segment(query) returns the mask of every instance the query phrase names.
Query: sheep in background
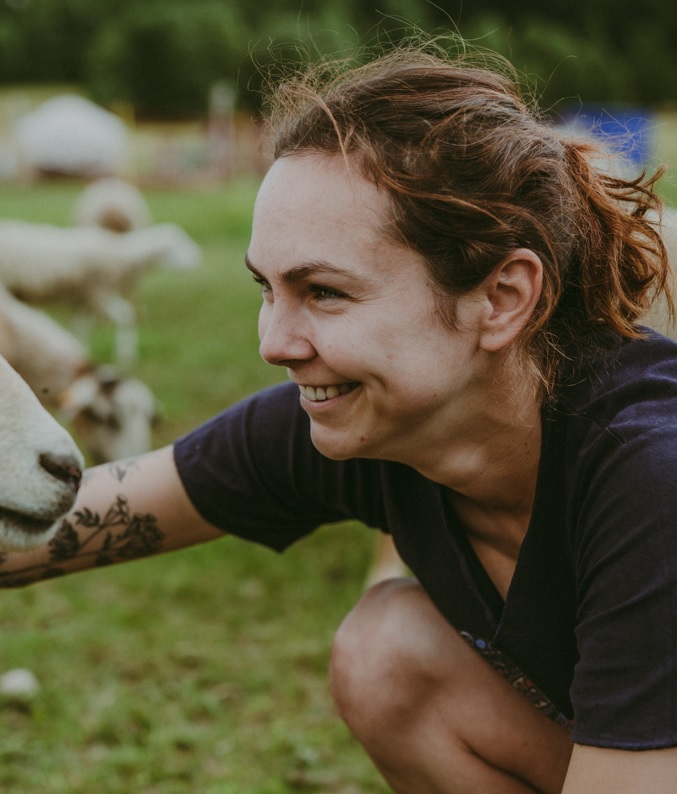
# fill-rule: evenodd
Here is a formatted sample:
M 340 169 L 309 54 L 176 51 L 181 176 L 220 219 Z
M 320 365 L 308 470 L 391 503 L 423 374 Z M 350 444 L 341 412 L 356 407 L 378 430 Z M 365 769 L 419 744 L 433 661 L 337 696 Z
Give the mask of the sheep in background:
M 164 223 L 120 234 L 97 227 L 64 227 L 13 220 L 0 221 L 0 283 L 16 296 L 30 303 L 45 301 L 64 300 L 114 323 L 116 327 L 116 360 L 120 365 L 129 366 L 137 359 L 136 311 L 128 296 L 141 274 L 157 267 L 186 270 L 197 267 L 201 259 L 201 248 L 176 224 Z
M 49 98 L 37 107 L 22 116 L 12 125 L 11 136 L 25 169 L 37 176 L 47 174 L 90 177 L 121 173 L 128 158 L 131 141 L 130 133 L 122 120 L 114 114 L 82 96 L 73 94 L 63 94 Z
M 0 352 L 24 379 L 43 405 L 55 409 L 68 421 L 95 463 L 130 457 L 148 451 L 152 445 L 152 426 L 157 416 L 156 401 L 149 389 L 140 380 L 116 376 L 108 367 L 96 367 L 89 359 L 80 341 L 42 311 L 22 303 L 0 287 Z
M 150 226 L 152 222 L 151 211 L 141 191 L 129 181 L 111 177 L 99 179 L 91 183 L 83 190 L 75 204 L 72 217 L 74 225 L 100 227 L 115 232 L 126 232 Z
M 58 404 L 59 414 L 67 420 L 77 436 L 81 439 L 94 463 L 120 460 L 142 454 L 152 449 L 152 430 L 158 418 L 157 401 L 148 387 L 138 379 L 122 376 L 107 367 L 99 367 L 81 375 L 61 394 Z
M 72 438 L 40 404 L 28 386 L 4 359 L 0 358 L 0 458 L 3 462 L 0 480 L 0 551 L 23 550 L 45 543 L 56 529 L 58 519 L 73 506 L 84 466 L 81 454 Z

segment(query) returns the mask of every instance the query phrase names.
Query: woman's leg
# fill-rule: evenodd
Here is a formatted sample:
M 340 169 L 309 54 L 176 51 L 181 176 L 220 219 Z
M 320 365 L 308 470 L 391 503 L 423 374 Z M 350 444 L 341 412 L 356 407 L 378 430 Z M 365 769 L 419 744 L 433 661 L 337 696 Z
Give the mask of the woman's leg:
M 532 706 L 454 631 L 414 580 L 390 580 L 371 589 L 348 615 L 336 635 L 331 664 L 332 693 L 342 717 L 395 791 L 410 794 L 521 794 L 525 792 L 561 793 L 572 747 L 568 733 Z

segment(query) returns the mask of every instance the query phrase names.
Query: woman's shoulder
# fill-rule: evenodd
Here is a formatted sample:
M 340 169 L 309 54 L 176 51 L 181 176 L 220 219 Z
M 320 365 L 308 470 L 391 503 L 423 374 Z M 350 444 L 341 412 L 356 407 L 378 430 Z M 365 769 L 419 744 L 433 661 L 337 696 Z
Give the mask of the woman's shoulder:
M 569 355 L 566 375 L 561 381 L 556 394 L 555 405 L 559 412 L 569 416 L 587 418 L 602 427 L 614 429 L 620 433 L 626 432 L 635 425 L 638 430 L 644 425 L 648 428 L 655 427 L 658 422 L 672 425 L 677 429 L 677 342 L 648 328 L 643 328 L 641 338 L 623 339 L 611 334 L 601 336 L 601 343 L 594 353 L 578 359 Z

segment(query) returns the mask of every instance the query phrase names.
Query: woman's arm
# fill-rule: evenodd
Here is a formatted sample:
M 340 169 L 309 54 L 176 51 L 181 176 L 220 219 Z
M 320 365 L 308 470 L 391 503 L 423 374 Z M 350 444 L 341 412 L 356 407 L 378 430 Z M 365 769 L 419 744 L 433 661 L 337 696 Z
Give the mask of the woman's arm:
M 673 794 L 677 789 L 677 748 L 635 751 L 609 749 L 575 745 L 562 794 L 639 794 L 644 791 L 653 794 Z
M 225 534 L 205 521 L 192 505 L 179 478 L 174 462 L 172 448 L 169 446 L 139 457 L 102 465 L 86 471 L 75 506 L 63 520 L 57 533 L 48 544 L 33 551 L 0 555 L 0 587 L 15 587 L 85 569 L 127 561 L 172 550 L 221 537 Z

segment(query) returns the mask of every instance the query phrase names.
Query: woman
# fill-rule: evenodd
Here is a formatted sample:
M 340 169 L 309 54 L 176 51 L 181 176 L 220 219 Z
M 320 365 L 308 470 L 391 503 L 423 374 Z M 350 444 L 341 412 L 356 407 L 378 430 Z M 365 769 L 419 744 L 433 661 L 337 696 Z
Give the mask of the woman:
M 258 394 L 157 453 L 90 471 L 73 512 L 49 547 L 31 556 L 8 556 L 1 569 L 8 585 L 202 542 L 230 532 L 281 550 L 323 523 L 350 517 L 390 532 L 416 579 L 389 581 L 369 590 L 338 631 L 331 663 L 332 690 L 341 714 L 396 792 L 669 792 L 677 775 L 677 551 L 672 519 L 677 511 L 677 347 L 635 325 L 654 296 L 666 287 L 667 263 L 659 235 L 645 215 L 659 206 L 650 181 L 623 182 L 596 172 L 588 144 L 564 141 L 526 105 L 509 75 L 431 54 L 399 52 L 338 76 L 319 87 L 304 79 L 283 84 L 276 96 L 270 124 L 275 160 L 259 191 L 246 263 L 263 292 L 259 329 L 263 359 L 287 370 L 291 383 Z

